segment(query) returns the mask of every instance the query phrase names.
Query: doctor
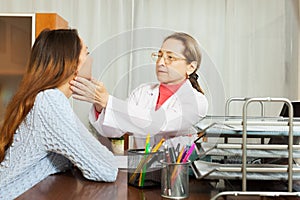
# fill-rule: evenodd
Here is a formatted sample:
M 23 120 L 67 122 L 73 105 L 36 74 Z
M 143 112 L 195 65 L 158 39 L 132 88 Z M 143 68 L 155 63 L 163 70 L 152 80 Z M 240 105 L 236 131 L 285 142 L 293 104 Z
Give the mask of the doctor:
M 73 97 L 77 99 L 93 103 L 93 106 L 89 114 L 89 121 L 102 136 L 109 137 L 120 137 L 127 132 L 133 133 L 135 137 L 145 138 L 149 132 L 151 136 L 168 137 L 172 137 L 188 133 L 193 125 L 206 115 L 208 107 L 208 102 L 202 90 L 197 81 L 198 75 L 196 74 L 201 62 L 201 54 L 199 46 L 196 40 L 188 34 L 177 32 L 165 38 L 159 51 L 152 53 L 152 57 L 156 62 L 156 73 L 159 83 L 150 83 L 142 84 L 132 92 L 127 101 L 121 100 L 109 94 L 102 82 L 93 79 L 90 81 L 81 77 L 76 77 L 71 83 L 71 88 L 74 93 Z

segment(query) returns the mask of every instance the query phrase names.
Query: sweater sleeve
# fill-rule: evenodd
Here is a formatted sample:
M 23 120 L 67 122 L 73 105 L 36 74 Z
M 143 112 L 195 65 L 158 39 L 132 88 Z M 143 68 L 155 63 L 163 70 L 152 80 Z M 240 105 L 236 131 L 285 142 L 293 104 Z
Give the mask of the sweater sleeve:
M 80 169 L 84 177 L 91 180 L 112 182 L 116 180 L 118 170 L 116 167 L 116 163 L 114 155 L 94 137 L 80 121 L 73 111 L 67 98 L 58 90 L 45 91 L 43 95 L 39 96 L 38 114 L 39 120 L 41 120 L 44 132 L 42 133 L 43 143 L 47 151 L 53 152 L 62 155 L 71 161 L 76 166 Z

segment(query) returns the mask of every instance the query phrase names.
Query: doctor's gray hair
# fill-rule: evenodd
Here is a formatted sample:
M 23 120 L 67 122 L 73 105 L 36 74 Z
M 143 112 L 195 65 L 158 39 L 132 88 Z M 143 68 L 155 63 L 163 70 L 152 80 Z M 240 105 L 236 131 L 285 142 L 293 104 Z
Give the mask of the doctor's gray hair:
M 180 32 L 176 32 L 172 34 L 165 38 L 163 42 L 164 42 L 169 39 L 173 39 L 178 40 L 182 42 L 185 48 L 183 52 L 182 52 L 186 59 L 187 63 L 189 63 L 189 64 L 195 61 L 197 64 L 195 71 L 191 74 L 189 75 L 189 79 L 193 87 L 194 88 L 198 91 L 204 94 L 204 92 L 197 81 L 198 77 L 197 73 L 196 73 L 200 66 L 202 56 L 201 54 L 200 47 L 197 41 L 191 36 L 185 33 Z

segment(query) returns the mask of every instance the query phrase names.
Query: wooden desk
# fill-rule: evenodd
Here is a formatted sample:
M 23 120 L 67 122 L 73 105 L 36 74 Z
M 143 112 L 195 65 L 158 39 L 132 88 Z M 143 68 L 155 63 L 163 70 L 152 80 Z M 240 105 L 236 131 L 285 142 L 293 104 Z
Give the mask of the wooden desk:
M 103 199 L 116 200 L 131 199 L 129 200 L 152 199 L 165 199 L 160 196 L 160 188 L 140 189 L 127 185 L 127 173 L 123 171 L 120 171 L 116 182 L 112 183 L 96 182 L 90 181 L 84 178 L 79 171 L 72 172 L 68 171 L 69 172 L 53 175 L 48 177 L 44 180 L 17 198 L 17 200 L 51 200 L 61 200 L 77 200 L 81 199 L 96 200 Z M 188 199 L 192 200 L 201 199 L 205 200 L 210 199 L 212 187 L 204 182 L 199 180 L 191 179 L 190 182 L 190 196 Z M 214 196 L 217 193 L 213 193 Z
M 101 199 L 108 200 L 139 200 L 150 199 L 152 200 L 165 199 L 160 196 L 160 188 L 146 189 L 140 189 L 127 185 L 127 173 L 123 171 L 119 172 L 116 182 L 110 183 L 98 182 L 90 181 L 84 178 L 78 170 L 73 171 L 67 171 L 67 172 L 50 176 L 17 198 L 17 200 L 69 200 L 97 200 Z M 208 200 L 220 192 L 207 181 L 190 178 L 190 194 L 188 200 Z M 274 199 L 280 200 L 287 199 L 291 200 L 298 199 L 297 197 L 264 197 L 262 198 L 257 196 L 253 197 L 245 196 L 241 196 L 235 197 L 231 196 L 226 199 L 235 200 L 269 200 Z M 266 186 L 265 182 L 256 182 L 255 187 L 260 189 Z

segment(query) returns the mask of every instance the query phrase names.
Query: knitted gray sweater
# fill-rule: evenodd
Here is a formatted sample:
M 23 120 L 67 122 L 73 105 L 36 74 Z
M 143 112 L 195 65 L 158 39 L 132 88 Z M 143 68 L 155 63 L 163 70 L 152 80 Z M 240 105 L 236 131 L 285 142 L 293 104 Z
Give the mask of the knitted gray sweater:
M 118 169 L 117 169 L 114 155 L 93 136 L 80 121 L 73 111 L 69 101 L 65 95 L 59 89 L 51 89 L 40 92 L 37 96 L 33 107 L 15 133 L 13 143 L 6 152 L 5 158 L 0 164 L 0 199 L 13 199 L 20 195 L 48 176 L 55 173 L 63 171 L 70 168 L 72 164 L 80 169 L 84 177 L 91 180 L 111 182 L 116 180 Z

